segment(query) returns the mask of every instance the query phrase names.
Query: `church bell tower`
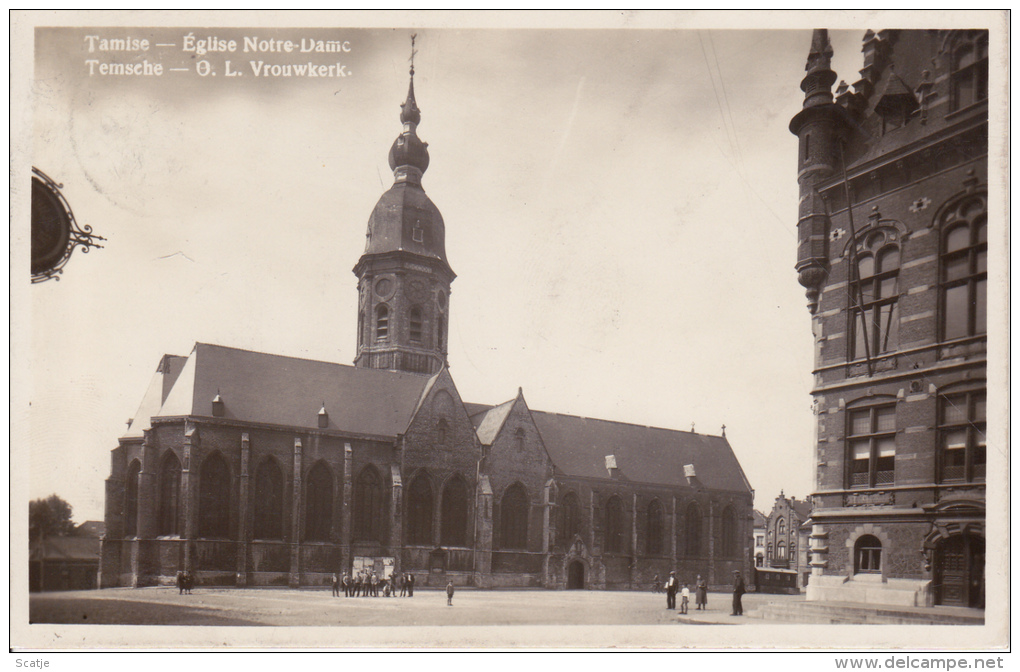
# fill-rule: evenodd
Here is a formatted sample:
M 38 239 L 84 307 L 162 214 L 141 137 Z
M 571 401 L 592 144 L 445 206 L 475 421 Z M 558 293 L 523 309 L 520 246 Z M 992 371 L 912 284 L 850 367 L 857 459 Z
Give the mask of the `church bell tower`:
M 455 276 L 446 258 L 444 221 L 438 209 L 424 192 L 420 179 L 430 163 L 427 145 L 415 133 L 422 116 L 415 100 L 413 81 L 414 69 L 412 61 L 408 94 L 401 111 L 402 131 L 389 150 L 389 164 L 394 174 L 394 184 L 379 200 L 369 219 L 365 252 L 353 270 L 358 279 L 359 300 L 356 366 L 431 375 L 446 365 L 450 286 Z

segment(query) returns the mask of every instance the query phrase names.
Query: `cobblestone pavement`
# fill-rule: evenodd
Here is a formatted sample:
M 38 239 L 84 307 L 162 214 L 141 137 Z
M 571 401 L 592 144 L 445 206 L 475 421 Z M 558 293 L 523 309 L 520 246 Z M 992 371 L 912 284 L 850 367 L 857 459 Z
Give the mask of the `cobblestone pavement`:
M 30 595 L 30 623 L 155 625 L 382 626 L 589 625 L 743 624 L 759 622 L 751 616 L 730 617 L 731 596 L 723 593 L 709 594 L 709 611 L 695 611 L 692 605 L 687 616 L 665 609 L 665 595 L 633 591 L 457 590 L 452 607 L 447 605 L 444 591 L 418 590 L 413 598 L 333 598 L 329 590 L 198 588 L 190 595 L 179 595 L 175 587 L 154 587 L 137 589 L 121 588 L 103 590 L 34 594 Z M 744 597 L 745 615 L 762 602 L 793 599 L 798 597 L 749 594 Z

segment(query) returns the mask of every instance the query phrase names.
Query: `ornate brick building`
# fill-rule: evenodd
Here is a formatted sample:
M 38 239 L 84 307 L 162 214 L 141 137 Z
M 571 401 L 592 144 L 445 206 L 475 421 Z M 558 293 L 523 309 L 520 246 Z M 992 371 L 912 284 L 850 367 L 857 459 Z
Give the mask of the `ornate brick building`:
M 979 30 L 891 30 L 864 34 L 862 77 L 851 87 L 841 81 L 833 95 L 832 51 L 826 30 L 814 32 L 802 85 L 806 100 L 789 127 L 799 139 L 798 180 L 800 185 L 799 242 L 796 269 L 807 292 L 815 340 L 814 399 L 817 422 L 817 489 L 813 496 L 809 600 L 859 601 L 880 604 L 984 606 L 987 326 L 988 32 Z
M 190 570 L 206 585 L 322 585 L 335 572 L 414 573 L 424 585 L 541 586 L 552 588 L 646 588 L 675 569 L 691 580 L 699 573 L 718 586 L 729 583 L 733 570 L 749 571 L 753 493 L 725 437 L 532 411 L 520 390 L 513 399 L 494 407 L 463 403 L 447 365 L 447 324 L 453 273 L 445 255 L 445 222 L 420 185 L 429 162 L 427 147 L 416 135 L 421 114 L 416 104 L 412 81 L 400 118 L 404 128 L 388 154 L 395 181 L 370 215 L 366 250 L 355 267 L 359 293 L 357 356 L 353 367 L 198 343 L 187 357 L 165 355 L 129 429 L 112 452 L 112 472 L 106 487 L 106 535 L 102 545 L 101 586 L 170 583 L 178 570 Z

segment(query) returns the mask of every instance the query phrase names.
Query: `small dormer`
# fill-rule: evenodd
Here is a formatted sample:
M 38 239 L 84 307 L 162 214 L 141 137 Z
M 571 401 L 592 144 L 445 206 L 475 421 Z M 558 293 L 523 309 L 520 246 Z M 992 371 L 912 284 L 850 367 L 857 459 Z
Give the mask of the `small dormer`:
M 218 390 L 211 403 L 213 417 L 224 417 L 225 411 L 225 404 Z
M 327 428 L 329 424 L 329 417 L 328 413 L 325 408 L 324 401 L 322 406 L 318 412 L 317 416 L 318 422 L 318 427 L 322 429 Z
M 620 471 L 618 467 L 615 455 L 607 455 L 605 458 L 605 465 L 610 477 L 614 479 L 618 478 Z

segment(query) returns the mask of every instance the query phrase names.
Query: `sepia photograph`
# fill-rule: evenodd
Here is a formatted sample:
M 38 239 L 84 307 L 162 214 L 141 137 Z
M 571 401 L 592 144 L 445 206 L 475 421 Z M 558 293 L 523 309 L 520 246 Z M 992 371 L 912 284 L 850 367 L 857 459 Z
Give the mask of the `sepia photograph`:
M 92 651 L 674 651 L 692 654 L 827 652 L 836 667 L 943 667 L 1000 667 L 1010 645 L 1009 431 L 1008 11 L 674 11 L 327 11 L 16 11 L 11 13 L 10 460 L 11 657 Z

